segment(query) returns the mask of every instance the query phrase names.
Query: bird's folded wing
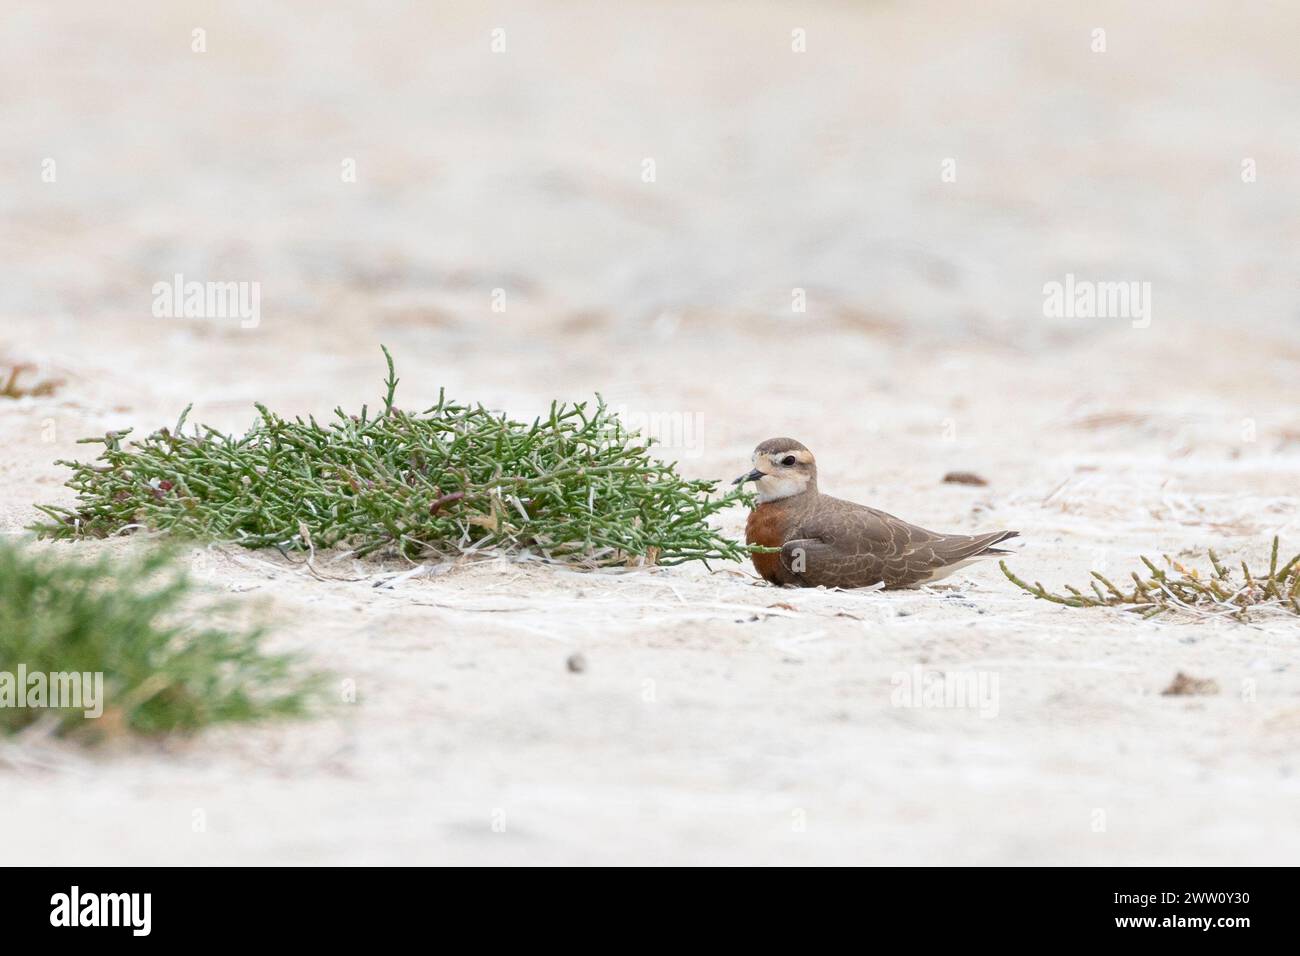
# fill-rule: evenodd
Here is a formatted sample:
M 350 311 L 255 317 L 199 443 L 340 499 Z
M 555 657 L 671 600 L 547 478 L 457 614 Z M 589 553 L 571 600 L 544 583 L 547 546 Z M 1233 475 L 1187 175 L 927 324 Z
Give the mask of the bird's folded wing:
M 786 573 L 805 585 L 849 588 L 867 586 L 886 579 L 886 561 L 880 556 L 869 552 L 850 553 L 832 544 L 813 538 L 802 538 L 785 542 L 780 556 L 781 564 Z
M 867 508 L 854 508 L 813 515 L 800 524 L 797 539 L 787 542 L 782 553 L 782 564 L 793 573 L 801 574 L 805 579 L 830 586 L 853 587 L 872 583 L 869 579 L 883 580 L 890 587 L 904 586 L 925 580 L 940 569 L 979 554 L 1003 535 L 999 532 L 975 536 L 938 534 L 908 523 L 886 513 Z
M 833 545 L 844 554 L 870 554 L 883 558 L 903 557 L 934 544 L 947 537 L 910 524 L 890 514 L 867 507 L 850 505 L 813 514 L 800 523 L 797 537 L 817 539 Z

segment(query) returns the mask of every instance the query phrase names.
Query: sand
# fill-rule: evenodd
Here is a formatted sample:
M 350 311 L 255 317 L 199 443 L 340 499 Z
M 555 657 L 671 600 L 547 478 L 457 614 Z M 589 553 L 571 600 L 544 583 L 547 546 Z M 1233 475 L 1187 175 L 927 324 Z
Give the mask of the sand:
M 1293 253 L 1300 232 L 1293 38 L 1300 12 L 1213 4 L 1090 6 L 1076 15 L 1027 4 L 818 4 L 808 7 L 618 2 L 449 9 L 380 4 L 337 14 L 233 4 L 226 10 L 20 4 L 0 41 L 4 175 L 0 358 L 64 382 L 52 397 L 0 399 L 0 531 L 19 534 L 40 502 L 70 502 L 56 459 L 86 454 L 76 439 L 118 427 L 157 428 L 194 401 L 193 420 L 242 429 L 259 400 L 286 414 L 379 401 L 384 342 L 398 358 L 401 404 L 422 408 L 439 390 L 520 416 L 597 392 L 659 438 L 687 475 L 732 479 L 762 438 L 791 434 L 816 451 L 823 489 L 947 532 L 1018 528 L 1017 573 L 1053 586 L 1138 568 L 1138 555 L 1203 551 L 1262 562 L 1273 534 L 1299 549 L 1300 396 Z M 1296 619 L 1140 622 L 1119 611 L 1061 609 L 1018 592 L 991 563 L 963 570 L 943 588 L 891 593 L 772 589 L 736 563 L 597 575 L 504 560 L 469 563 L 375 587 L 410 564 L 321 557 L 325 581 L 276 555 L 219 545 L 189 554 L 201 582 L 273 620 L 276 642 L 335 674 L 340 700 L 320 719 L 89 751 L 38 737 L 0 743 L 4 863 L 499 863 L 1286 864 L 1297 860 L 1300 696 Z M 261 283 L 261 321 L 154 317 L 151 288 L 175 275 Z M 1045 317 L 1042 287 L 1065 277 L 1151 282 L 1151 319 Z M 1217 683 L 1216 695 L 1162 696 L 1177 672 Z M 140 546 L 122 540 L 56 546 L 85 555 Z M 943 484 L 948 471 L 975 471 L 988 485 Z M 806 29 L 808 53 L 791 53 L 791 29 Z M 57 182 L 40 181 L 43 157 L 57 159 Z M 190 52 L 194 27 L 206 29 L 207 53 Z M 1107 52 L 1088 49 L 1096 26 L 1107 29 Z M 495 27 L 506 29 L 506 53 L 489 49 Z

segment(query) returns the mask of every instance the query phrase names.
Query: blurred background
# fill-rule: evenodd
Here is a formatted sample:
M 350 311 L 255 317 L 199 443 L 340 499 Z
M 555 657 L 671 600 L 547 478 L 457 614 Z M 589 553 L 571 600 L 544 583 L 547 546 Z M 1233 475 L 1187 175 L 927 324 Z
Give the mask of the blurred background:
M 187 401 L 232 426 L 265 387 L 268 366 L 284 369 L 285 400 L 314 404 L 325 380 L 340 400 L 373 392 L 381 339 L 424 380 L 496 405 L 528 405 L 535 387 L 570 398 L 600 390 L 617 404 L 709 416 L 713 388 L 799 405 L 827 373 L 850 380 L 846 402 L 897 366 L 875 369 L 881 352 L 935 340 L 1011 348 L 1020 370 L 1037 355 L 1105 339 L 1112 350 L 1224 347 L 1300 321 L 1294 249 L 1300 237 L 1297 8 L 1289 3 L 985 4 L 862 1 L 802 4 L 676 3 L 287 4 L 236 3 L 10 4 L 0 48 L 0 120 L 3 124 L 0 331 L 20 356 L 91 367 Z M 1151 283 L 1153 327 L 1138 334 L 1125 321 L 1043 316 L 1043 285 L 1065 277 Z M 259 283 L 261 324 L 252 332 L 220 318 L 157 320 L 150 289 L 179 273 L 189 280 Z
M 888 472 L 897 456 L 937 455 L 943 468 L 987 464 L 1000 445 L 1022 458 L 1024 429 L 1005 428 L 1009 411 L 1067 435 L 1066 457 L 1089 439 L 1067 428 L 1137 425 L 1157 468 L 1207 442 L 1217 456 L 1256 452 L 1243 428 L 1277 452 L 1296 440 L 1283 398 L 1295 397 L 1300 228 L 1297 9 L 1292 3 L 986 4 L 861 1 L 800 4 L 680 3 L 285 4 L 237 3 L 11 4 L 0 46 L 0 214 L 0 357 L 79 380 L 96 430 L 133 423 L 152 401 L 165 417 L 192 400 L 201 419 L 227 429 L 246 425 L 255 399 L 295 412 L 374 400 L 381 374 L 380 341 L 394 349 L 412 407 L 438 389 L 524 416 L 557 398 L 605 397 L 696 471 L 721 477 L 763 437 L 789 431 L 816 449 L 840 444 L 848 475 Z M 176 278 L 258 286 L 259 320 L 155 315 L 153 288 Z M 1045 285 L 1067 280 L 1138 283 L 1148 289 L 1146 318 L 1045 315 Z
M 219 351 L 311 329 L 315 340 L 355 343 L 370 360 L 370 332 L 380 332 L 405 352 L 436 349 L 445 364 L 486 346 L 509 363 L 563 352 L 566 339 L 605 329 L 625 354 L 656 335 L 699 349 L 723 326 L 786 335 L 921 332 L 1052 349 L 1070 337 L 1122 332 L 1115 323 L 1044 321 L 1042 285 L 1065 275 L 1152 282 L 1158 336 L 1172 335 L 1194 320 L 1227 337 L 1299 320 L 1294 250 L 1300 234 L 1296 35 L 1300 10 L 1290 3 L 946 3 L 942 2 L 668 3 L 293 4 L 229 3 L 10 4 L 2 44 L 3 282 L 0 311 L 9 321 L 30 317 L 95 348 L 118 337 L 143 340 L 160 375 L 169 371 L 180 335 L 220 335 Z M 150 286 L 178 272 L 194 279 L 260 281 L 264 326 L 259 335 L 149 321 Z M 792 311 L 792 289 L 805 290 L 806 312 Z M 1242 183 L 1245 159 L 1256 163 L 1256 181 Z M 504 312 L 493 312 L 493 289 L 505 290 Z M 56 163 L 57 182 L 42 178 L 44 161 Z
M 1300 5 L 1288 2 L 981 2 L 829 0 L 796 4 L 653 0 L 488 3 L 7 2 L 0 50 L 0 367 L 30 364 L 23 381 L 60 383 L 49 393 L 0 402 L 0 528 L 13 532 L 33 520 L 32 501 L 68 501 L 55 458 L 83 454 L 74 439 L 118 427 L 155 428 L 195 401 L 191 420 L 242 429 L 259 400 L 284 413 L 324 412 L 380 399 L 384 342 L 398 359 L 401 404 L 419 408 L 439 390 L 523 417 L 560 400 L 601 394 L 697 476 L 734 478 L 762 438 L 788 433 L 817 451 L 823 488 L 946 530 L 1020 527 L 1027 575 L 1057 581 L 1165 549 L 1254 547 L 1293 526 L 1300 453 L 1300 189 Z M 1059 671 L 1043 670 L 1025 691 L 1043 710 L 1028 705 L 985 750 L 933 728 L 910 737 L 888 718 L 880 735 L 952 771 L 924 793 L 892 791 L 889 759 L 871 769 L 827 730 L 826 779 L 871 795 L 879 829 L 909 853 L 926 831 L 937 860 L 971 829 L 950 780 L 975 785 L 987 831 L 963 859 L 1052 862 L 1077 838 L 1073 860 L 1223 860 L 1291 811 L 1254 788 L 1239 827 L 1178 843 L 1226 794 L 1182 804 L 1181 776 L 1205 753 L 1196 721 L 1164 723 L 1126 696 L 1098 705 Z M 741 666 L 709 644 L 681 666 L 704 683 L 748 666 L 755 690 L 680 725 L 718 729 L 718 749 L 674 754 L 669 723 L 647 737 L 625 720 L 623 741 L 583 739 L 610 774 L 698 792 L 780 793 L 785 778 L 711 780 L 707 770 L 747 746 L 723 738 L 745 727 L 777 749 L 803 752 L 802 721 L 839 685 L 785 684 L 781 727 L 745 724 L 773 708 L 765 657 Z M 621 690 L 599 703 L 492 715 L 475 740 L 544 796 L 569 763 L 522 747 L 528 735 L 600 726 Z M 1139 801 L 1113 845 L 1040 815 L 1109 774 Z M 1136 282 L 1149 291 L 1147 316 L 1047 315 L 1045 287 L 1074 277 L 1084 282 Z M 257 284 L 258 318 L 157 314 L 154 288 L 183 281 Z M 1037 655 L 1017 630 L 961 643 L 942 624 L 925 645 L 932 660 Z M 1112 718 L 1143 723 L 1149 744 L 1126 737 L 1129 779 L 1106 752 L 1083 779 L 1070 776 L 1095 728 Z M 435 787 L 437 772 L 405 764 L 412 742 L 373 723 L 395 785 L 387 814 L 415 776 Z M 1264 735 L 1259 762 L 1224 738 L 1223 763 L 1258 784 L 1276 779 L 1277 736 Z M 508 663 L 539 652 L 535 633 L 480 650 L 522 682 L 509 695 L 528 702 L 534 677 Z M 437 746 L 456 748 L 476 703 L 500 693 L 494 671 L 450 717 Z M 914 660 L 910 635 L 895 660 L 855 661 L 878 684 Z M 270 842 L 301 816 L 264 792 Z M 411 660 L 378 652 L 366 664 L 399 684 Z M 1039 635 L 1060 634 L 1061 619 L 1016 605 Z M 710 845 L 690 820 L 660 847 Z M 1158 690 L 1175 658 L 1132 664 Z M 1266 652 L 1213 661 L 1224 682 Z M 662 633 L 622 634 L 649 661 Z M 279 593 L 309 617 L 321 591 Z M 951 470 L 976 471 L 988 487 L 941 483 Z M 301 619 L 287 628 L 306 647 L 320 628 Z M 340 799 L 320 819 L 355 819 L 355 807 Z M 306 838 L 286 851 L 310 860 L 319 844 Z M 1110 652 L 1094 642 L 1074 651 L 1088 661 Z M 839 808 L 847 825 L 861 817 L 855 797 Z M 405 712 L 400 693 L 373 720 Z

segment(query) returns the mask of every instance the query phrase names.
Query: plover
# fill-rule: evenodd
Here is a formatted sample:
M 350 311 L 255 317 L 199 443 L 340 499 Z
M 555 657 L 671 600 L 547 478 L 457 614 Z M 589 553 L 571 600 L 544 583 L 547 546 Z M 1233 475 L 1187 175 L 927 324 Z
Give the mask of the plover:
M 883 584 L 887 589 L 914 586 L 937 580 L 981 557 L 1009 553 L 991 546 L 1019 534 L 1015 531 L 1000 531 L 977 535 L 943 534 L 920 528 L 882 511 L 819 493 L 816 463 L 812 453 L 800 442 L 787 438 L 772 438 L 758 445 L 752 458 L 753 469 L 732 483 L 756 482 L 759 502 L 748 518 L 746 536 L 747 543 L 782 549 L 778 552 L 753 554 L 754 567 L 765 580 L 780 585 L 855 588 Z

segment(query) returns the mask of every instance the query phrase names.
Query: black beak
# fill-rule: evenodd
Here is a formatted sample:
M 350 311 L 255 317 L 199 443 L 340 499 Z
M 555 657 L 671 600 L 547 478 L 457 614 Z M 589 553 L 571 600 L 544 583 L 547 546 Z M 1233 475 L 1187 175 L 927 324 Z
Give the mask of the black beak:
M 732 483 L 734 485 L 738 485 L 748 481 L 757 481 L 765 474 L 757 469 L 755 469 L 750 472 L 735 479 Z

